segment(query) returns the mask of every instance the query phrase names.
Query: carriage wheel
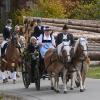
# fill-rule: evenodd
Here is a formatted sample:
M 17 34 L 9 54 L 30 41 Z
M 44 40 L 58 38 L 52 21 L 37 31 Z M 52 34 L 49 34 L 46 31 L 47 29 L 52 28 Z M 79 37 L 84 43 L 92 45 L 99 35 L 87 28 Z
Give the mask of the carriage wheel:
M 27 63 L 25 62 L 23 62 L 22 71 L 22 72 L 23 81 L 25 88 L 28 88 L 30 84 L 30 79 L 28 69 Z
M 39 68 L 38 64 L 36 64 L 34 73 L 35 75 L 35 82 L 36 90 L 40 90 L 40 79 Z

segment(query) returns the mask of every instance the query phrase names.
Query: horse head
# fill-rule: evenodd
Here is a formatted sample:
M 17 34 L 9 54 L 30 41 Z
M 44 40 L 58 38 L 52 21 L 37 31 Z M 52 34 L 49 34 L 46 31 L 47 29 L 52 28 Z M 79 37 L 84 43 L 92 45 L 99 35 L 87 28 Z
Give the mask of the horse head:
M 63 57 L 65 61 L 66 62 L 70 62 L 71 59 L 70 54 L 71 47 L 70 46 L 70 41 L 65 41 L 67 42 L 63 42 L 57 46 L 58 55 Z
M 13 34 L 11 38 L 11 42 L 12 46 L 17 47 L 19 46 L 18 37 L 19 39 L 18 34 Z
M 87 45 L 88 42 L 87 42 L 86 38 L 82 37 L 78 39 L 76 45 L 77 43 L 77 47 L 76 52 L 78 56 L 81 56 L 79 57 L 83 59 L 88 56 Z

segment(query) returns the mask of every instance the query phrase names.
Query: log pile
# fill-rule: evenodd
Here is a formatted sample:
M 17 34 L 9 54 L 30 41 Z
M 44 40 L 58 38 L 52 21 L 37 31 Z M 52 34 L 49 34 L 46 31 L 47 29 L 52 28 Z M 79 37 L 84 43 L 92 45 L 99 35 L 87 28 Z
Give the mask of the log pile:
M 64 24 L 67 23 L 69 28 L 79 30 L 87 31 L 100 33 L 100 21 L 92 20 L 82 20 L 68 19 L 58 19 L 46 18 L 32 17 L 25 17 L 25 16 L 22 18 L 26 19 L 26 18 L 30 20 L 30 21 L 34 20 L 41 19 L 43 23 L 49 23 L 50 25 L 50 23 L 55 26 L 55 25 L 61 27 L 63 23 Z
M 65 23 L 67 23 L 69 28 L 69 32 L 73 34 L 75 38 L 76 39 L 82 36 L 85 37 L 87 37 L 88 43 L 89 41 L 88 46 L 88 53 L 91 60 L 100 61 L 100 21 L 92 20 L 82 20 L 66 19 L 54 19 L 46 18 L 30 17 L 25 17 L 24 15 L 24 21 L 26 18 L 30 21 L 33 21 L 34 18 L 34 20 L 41 19 L 42 21 L 44 26 L 48 26 L 52 28 L 50 29 L 52 29 L 55 36 L 61 32 L 62 32 L 62 28 Z

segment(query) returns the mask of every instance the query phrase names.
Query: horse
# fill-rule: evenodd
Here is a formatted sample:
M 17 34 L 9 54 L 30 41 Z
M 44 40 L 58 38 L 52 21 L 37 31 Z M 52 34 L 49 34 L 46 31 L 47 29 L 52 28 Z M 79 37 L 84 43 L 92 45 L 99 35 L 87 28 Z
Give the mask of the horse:
M 88 57 L 87 44 L 88 43 L 86 39 L 87 38 L 81 37 L 76 41 L 74 49 L 74 54 L 72 58 L 71 57 L 71 61 L 68 66 L 70 67 L 73 66 L 76 70 L 75 74 L 76 72 L 76 79 L 74 80 L 78 79 L 80 84 L 80 92 L 84 92 L 85 88 L 85 84 L 86 74 L 87 74 L 90 63 L 90 58 Z M 75 88 L 74 87 L 73 85 L 74 79 L 75 78 L 73 72 L 72 74 L 71 85 L 71 89 Z
M 63 66 L 63 72 L 61 73 L 63 73 L 62 77 L 63 83 L 64 92 L 65 94 L 67 90 L 66 86 L 67 87 L 66 85 L 67 81 L 66 75 L 67 77 L 67 73 L 69 70 L 69 66 L 68 65 L 71 60 L 70 50 L 71 51 L 70 41 L 65 41 L 67 42 L 63 42 L 57 46 L 58 57 L 59 56 L 60 57 L 60 61 L 64 62 L 63 63 L 64 68 Z
M 63 66 L 62 62 L 59 61 L 59 59 L 58 54 L 56 49 L 51 48 L 49 49 L 48 50 L 45 55 L 44 58 L 44 60 L 45 68 L 50 77 L 51 83 L 51 89 L 57 91 L 55 92 L 60 92 L 59 85 L 59 75 L 63 68 Z M 54 82 L 53 80 L 54 77 Z
M 19 49 L 18 38 L 16 35 L 12 35 L 11 38 L 12 39 L 8 42 L 8 46 L 7 46 L 4 59 L 6 60 L 3 60 L 5 61 L 1 60 L 1 67 L 3 79 L 4 84 L 6 82 L 5 79 L 5 73 L 3 72 L 10 70 L 8 71 L 12 71 L 12 75 L 13 83 L 15 83 L 16 79 L 16 69 L 21 62 L 21 58 Z

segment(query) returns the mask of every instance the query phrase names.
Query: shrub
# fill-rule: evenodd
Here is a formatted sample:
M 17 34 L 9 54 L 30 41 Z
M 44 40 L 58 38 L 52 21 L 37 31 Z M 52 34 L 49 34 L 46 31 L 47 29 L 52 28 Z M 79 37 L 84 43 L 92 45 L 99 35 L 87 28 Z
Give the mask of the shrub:
M 63 18 L 66 16 L 64 14 L 65 10 L 63 5 L 61 1 L 59 0 L 39 0 L 39 2 L 36 9 L 36 6 L 34 10 L 33 8 L 33 16 L 43 17 L 54 18 Z
M 76 9 L 73 10 L 73 12 L 72 11 L 71 18 L 77 18 L 77 19 L 89 19 L 90 20 L 90 19 L 100 19 L 100 0 L 99 0 L 97 2 L 96 1 L 89 4 L 85 4 L 83 5 L 83 4 L 78 5 L 78 7 Z M 96 3 L 95 2 L 96 2 Z

